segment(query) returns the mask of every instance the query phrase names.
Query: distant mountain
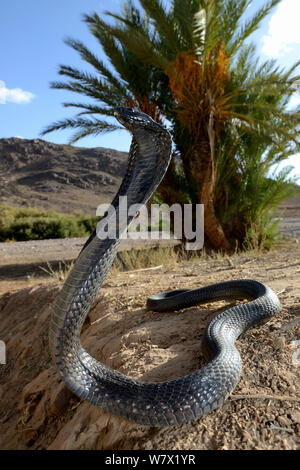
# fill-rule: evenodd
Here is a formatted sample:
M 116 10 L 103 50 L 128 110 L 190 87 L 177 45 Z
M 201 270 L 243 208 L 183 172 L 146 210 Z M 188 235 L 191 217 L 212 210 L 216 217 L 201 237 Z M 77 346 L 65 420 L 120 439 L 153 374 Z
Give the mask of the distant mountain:
M 39 139 L 31 140 L 16 138 L 0 139 L 0 203 L 5 202 L 16 207 L 31 206 L 53 210 L 64 213 L 73 213 L 79 210 L 85 214 L 94 215 L 98 204 L 110 202 L 113 198 L 118 189 L 127 166 L 128 153 L 104 148 L 82 148 L 66 145 L 59 145 Z M 280 205 L 279 211 L 286 209 L 285 217 L 299 217 L 300 205 L 300 194 Z
M 17 207 L 28 206 L 34 206 L 39 208 L 52 209 L 64 213 L 73 213 L 79 210 L 86 214 L 95 215 L 96 206 L 104 202 L 110 202 L 118 189 L 127 166 L 128 153 L 104 148 L 82 148 L 66 145 L 59 145 L 39 139 L 30 140 L 17 138 L 0 139 L 0 203 L 4 202 Z
M 297 194 L 293 197 L 285 201 L 279 206 L 278 210 L 278 214 L 282 213 L 283 210 L 284 212 L 284 217 L 287 218 L 299 218 L 300 216 L 300 193 L 298 194 Z

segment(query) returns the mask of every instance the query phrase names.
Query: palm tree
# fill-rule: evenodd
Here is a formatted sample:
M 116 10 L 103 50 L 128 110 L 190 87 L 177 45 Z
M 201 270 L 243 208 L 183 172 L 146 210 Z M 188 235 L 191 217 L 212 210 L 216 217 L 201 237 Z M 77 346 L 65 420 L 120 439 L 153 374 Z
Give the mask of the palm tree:
M 66 89 L 93 98 L 97 103 L 64 103 L 82 110 L 75 118 L 54 123 L 44 130 L 42 134 L 69 127 L 76 129 L 72 142 L 86 135 L 114 130 L 116 126 L 102 116 L 111 117 L 114 107 L 121 104 L 138 107 L 160 122 L 167 120 L 170 124 L 177 156 L 158 191 L 166 202 L 172 203 L 178 197 L 205 205 L 205 234 L 212 246 L 219 249 L 229 249 L 231 236 L 235 232 L 235 240 L 241 243 L 245 236 L 247 223 L 245 219 L 229 223 L 224 214 L 224 197 L 229 190 L 243 187 L 243 174 L 247 172 L 252 162 L 245 150 L 253 146 L 260 149 L 262 153 L 251 154 L 265 174 L 271 164 L 292 154 L 299 145 L 297 134 L 299 123 L 299 111 L 286 111 L 286 104 L 293 91 L 292 84 L 300 77 L 292 76 L 300 61 L 287 71 L 280 70 L 272 60 L 260 65 L 255 57 L 255 47 L 244 43 L 280 0 L 272 0 L 265 3 L 250 20 L 242 21 L 251 0 L 172 0 L 169 10 L 158 0 L 140 0 L 141 10 L 129 0 L 124 2 L 122 16 L 106 12 L 114 20 L 114 24 L 105 21 L 96 13 L 84 16 L 84 20 L 109 59 L 111 67 L 107 66 L 79 41 L 68 39 L 67 44 L 77 51 L 83 59 L 95 68 L 97 75 L 89 74 L 67 66 L 60 66 L 59 73 L 69 78 L 67 82 L 54 82 L 51 86 L 56 89 Z M 219 175 L 225 161 L 228 178 Z M 181 182 L 182 194 L 175 193 Z

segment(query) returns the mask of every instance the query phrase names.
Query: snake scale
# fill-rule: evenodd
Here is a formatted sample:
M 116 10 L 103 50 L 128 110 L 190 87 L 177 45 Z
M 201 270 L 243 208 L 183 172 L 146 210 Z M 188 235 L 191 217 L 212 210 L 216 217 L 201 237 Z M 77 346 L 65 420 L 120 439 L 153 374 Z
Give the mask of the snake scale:
M 217 299 L 248 299 L 249 301 L 230 308 L 215 317 L 207 326 L 204 337 L 205 346 L 210 355 L 210 360 L 205 366 L 195 372 L 174 380 L 152 383 L 147 383 L 135 380 L 99 362 L 85 351 L 80 342 L 80 334 L 83 323 L 91 305 L 112 264 L 117 252 L 120 241 L 120 236 L 132 221 L 135 215 L 131 215 L 121 227 L 119 223 L 117 236 L 113 239 L 100 239 L 94 231 L 80 253 L 68 277 L 53 306 L 49 335 L 50 349 L 60 373 L 66 384 L 76 395 L 105 410 L 139 424 L 157 427 L 170 426 L 184 423 L 205 415 L 218 407 L 226 400 L 238 383 L 241 373 L 241 358 L 234 344 L 239 335 L 251 327 L 275 314 L 280 306 L 277 296 L 269 287 L 255 280 L 240 280 L 223 282 L 193 290 L 182 289 L 159 294 L 149 298 L 147 302 L 147 308 L 156 311 L 172 311 Z M 131 108 L 119 107 L 115 111 L 115 117 L 133 134 L 127 170 L 118 192 L 112 203 L 117 214 L 119 210 L 118 201 L 119 196 L 127 196 L 128 207 L 133 204 L 145 204 L 160 183 L 170 163 L 172 139 L 168 131 L 145 114 Z

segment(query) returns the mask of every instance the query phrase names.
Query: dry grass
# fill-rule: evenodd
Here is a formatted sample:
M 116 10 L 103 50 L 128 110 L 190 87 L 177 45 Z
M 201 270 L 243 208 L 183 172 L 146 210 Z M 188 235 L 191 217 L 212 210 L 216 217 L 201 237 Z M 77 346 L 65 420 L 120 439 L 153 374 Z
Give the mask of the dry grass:
M 163 267 L 172 268 L 182 263 L 197 263 L 214 260 L 217 261 L 224 260 L 229 266 L 233 266 L 232 258 L 243 253 L 246 254 L 251 258 L 262 255 L 263 251 L 259 245 L 254 244 L 246 251 L 241 251 L 237 249 L 231 254 L 225 253 L 221 251 L 208 251 L 204 248 L 200 251 L 186 251 L 183 246 L 177 247 L 162 247 L 136 250 L 132 249 L 128 251 L 119 251 L 108 274 L 113 276 L 121 272 L 146 269 L 156 267 Z M 58 269 L 53 268 L 48 261 L 47 268 L 39 267 L 55 280 L 63 283 L 66 279 L 74 264 L 74 260 L 72 263 L 60 262 Z M 280 243 L 272 251 L 280 248 Z
M 58 269 L 54 269 L 48 261 L 47 264 L 47 268 L 40 266 L 41 271 L 42 270 L 51 277 L 55 280 L 59 282 L 64 282 L 68 276 L 74 264 L 74 261 L 70 263 L 60 262 L 59 261 L 59 265 Z
M 181 248 L 167 247 L 157 247 L 159 248 L 154 248 L 142 250 L 134 250 L 119 252 L 112 266 L 112 272 L 118 272 L 135 270 L 148 268 L 162 265 L 165 267 L 174 267 L 179 263 L 185 261 L 199 259 L 203 257 L 203 254 L 188 252 Z

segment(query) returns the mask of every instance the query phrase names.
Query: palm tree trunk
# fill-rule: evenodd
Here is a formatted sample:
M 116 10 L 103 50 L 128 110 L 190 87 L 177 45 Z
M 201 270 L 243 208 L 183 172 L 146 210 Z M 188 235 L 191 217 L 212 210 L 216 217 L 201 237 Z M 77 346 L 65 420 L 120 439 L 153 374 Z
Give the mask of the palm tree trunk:
M 230 249 L 230 245 L 226 237 L 223 229 L 221 224 L 217 218 L 215 212 L 213 201 L 213 195 L 210 196 L 208 191 L 205 198 L 202 197 L 199 202 L 200 203 L 204 204 L 204 232 L 212 246 L 217 249 L 225 251 Z
M 197 184 L 198 188 L 198 204 L 204 204 L 204 232 L 212 247 L 219 250 L 225 251 L 230 249 L 230 245 L 227 239 L 221 224 L 215 214 L 214 201 L 215 177 L 216 170 L 214 160 L 212 154 L 210 145 L 208 141 L 204 141 L 192 149 L 190 153 L 189 158 L 185 158 L 184 164 L 189 166 L 191 173 Z

